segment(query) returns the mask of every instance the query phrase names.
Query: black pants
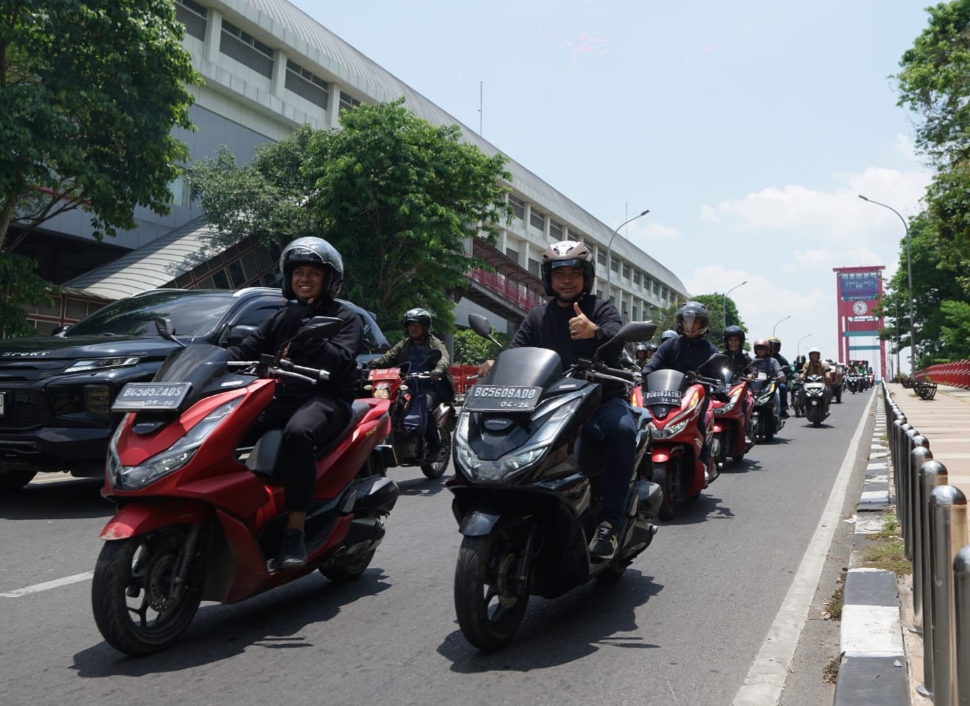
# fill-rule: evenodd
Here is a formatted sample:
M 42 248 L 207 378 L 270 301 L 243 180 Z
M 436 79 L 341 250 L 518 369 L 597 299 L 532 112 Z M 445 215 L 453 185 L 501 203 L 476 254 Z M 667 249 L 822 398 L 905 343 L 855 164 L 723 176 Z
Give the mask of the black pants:
M 313 397 L 309 399 L 284 400 L 274 399 L 257 419 L 246 438 L 253 443 L 263 434 L 273 429 L 283 429 L 283 438 L 274 469 L 274 477 L 283 479 L 285 493 L 285 507 L 287 511 L 306 512 L 309 508 L 316 480 L 316 453 L 336 438 L 350 421 L 351 407 L 349 402 L 334 398 Z
M 441 447 L 440 437 L 434 417 L 434 412 L 439 404 L 446 400 L 450 400 L 451 396 L 448 386 L 444 381 L 440 380 L 432 384 L 426 383 L 421 387 L 426 399 L 427 421 L 425 432 L 425 439 L 429 453 L 440 451 Z
M 601 521 L 609 521 L 614 528 L 618 528 L 623 518 L 630 482 L 634 471 L 636 431 L 633 415 L 629 402 L 622 396 L 614 396 L 603 401 L 583 428 L 583 434 L 589 435 L 591 439 L 603 446 L 604 458 L 603 495 L 600 517 Z

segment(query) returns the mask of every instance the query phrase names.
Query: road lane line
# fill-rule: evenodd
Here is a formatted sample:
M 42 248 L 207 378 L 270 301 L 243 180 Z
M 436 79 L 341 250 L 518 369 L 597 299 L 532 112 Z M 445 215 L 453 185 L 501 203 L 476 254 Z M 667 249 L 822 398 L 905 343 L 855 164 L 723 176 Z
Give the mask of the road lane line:
M 852 439 L 815 532 L 807 548 L 794 579 L 762 646 L 750 669 L 743 685 L 733 701 L 733 706 L 774 706 L 781 698 L 789 668 L 810 609 L 835 531 L 839 524 L 849 482 L 872 404 L 871 397 Z
M 30 594 L 48 590 L 75 583 L 88 580 L 93 577 L 93 571 L 89 571 L 83 573 L 70 576 L 55 580 L 34 585 L 8 592 L 0 592 L 0 597 L 9 598 L 15 598 Z

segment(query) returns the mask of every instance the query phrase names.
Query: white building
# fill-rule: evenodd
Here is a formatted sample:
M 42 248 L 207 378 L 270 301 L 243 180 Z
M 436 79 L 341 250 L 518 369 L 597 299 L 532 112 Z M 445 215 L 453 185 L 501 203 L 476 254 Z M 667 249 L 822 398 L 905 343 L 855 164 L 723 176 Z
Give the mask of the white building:
M 178 17 L 186 26 L 184 44 L 205 85 L 190 87 L 196 101 L 189 113 L 197 131 L 175 130 L 176 136 L 188 145 L 192 160 L 209 158 L 225 143 L 241 165 L 249 161 L 258 145 L 283 138 L 302 123 L 322 130 L 338 126 L 338 112 L 366 103 L 391 101 L 404 96 L 407 108 L 435 125 L 454 124 L 458 121 L 285 0 L 176 0 Z M 99 244 L 91 237 L 87 215 L 77 210 L 47 223 L 45 231 L 29 239 L 30 251 L 21 251 L 41 261 L 41 275 L 65 285 L 65 295 L 56 307 L 35 309 L 30 315 L 42 332 L 77 319 L 103 303 L 155 287 L 237 287 L 275 282 L 275 251 L 245 242 L 219 254 L 206 246 L 207 228 L 183 183 L 173 184 L 174 203 L 170 216 L 161 217 L 144 208 L 135 213 L 139 228 Z M 564 239 L 584 240 L 597 254 L 597 294 L 604 295 L 608 257 L 605 249 L 614 231 L 512 159 L 506 167 L 512 176 L 510 201 L 517 216 L 494 247 L 475 241 L 475 254 L 494 265 L 496 272 L 473 271 L 456 315 L 481 305 L 513 323 L 544 298 L 538 276 L 541 253 L 550 243 Z M 626 319 L 648 318 L 651 310 L 688 296 L 682 282 L 669 270 L 621 237 L 613 239 L 612 296 Z M 490 155 L 500 151 L 462 124 L 464 139 Z

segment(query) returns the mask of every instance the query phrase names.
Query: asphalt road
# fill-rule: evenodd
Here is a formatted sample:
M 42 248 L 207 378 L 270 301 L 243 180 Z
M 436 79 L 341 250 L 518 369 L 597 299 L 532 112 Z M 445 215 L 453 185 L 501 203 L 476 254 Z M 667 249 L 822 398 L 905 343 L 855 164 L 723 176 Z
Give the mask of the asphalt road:
M 0 579 L 0 705 L 57 704 L 112 706 L 151 704 L 452 704 L 672 704 L 717 705 L 733 703 L 763 646 L 816 531 L 853 436 L 865 415 L 867 434 L 872 432 L 872 395 L 845 396 L 821 429 L 793 417 L 773 444 L 756 447 L 744 461 L 733 465 L 671 523 L 663 524 L 654 543 L 615 585 L 587 584 L 556 600 L 532 599 L 524 626 L 510 648 L 483 656 L 464 641 L 454 617 L 452 582 L 460 540 L 443 481 L 428 481 L 415 469 L 393 469 L 389 475 L 401 485 L 402 496 L 387 523 L 387 535 L 369 570 L 353 585 L 337 586 L 316 574 L 236 606 L 203 605 L 183 641 L 163 654 L 135 660 L 119 654 L 103 641 L 91 616 L 89 575 L 100 549 L 99 533 L 113 507 L 99 496 L 99 483 L 86 480 L 36 480 L 19 494 L 0 497 L 0 535 L 4 542 Z M 833 687 L 822 680 L 823 667 L 838 654 L 838 624 L 820 618 L 845 559 L 853 504 L 858 500 L 869 444 L 864 433 L 826 564 L 798 645 L 781 702 L 785 706 L 832 703 Z M 23 594 L 19 590 L 67 578 L 58 586 Z

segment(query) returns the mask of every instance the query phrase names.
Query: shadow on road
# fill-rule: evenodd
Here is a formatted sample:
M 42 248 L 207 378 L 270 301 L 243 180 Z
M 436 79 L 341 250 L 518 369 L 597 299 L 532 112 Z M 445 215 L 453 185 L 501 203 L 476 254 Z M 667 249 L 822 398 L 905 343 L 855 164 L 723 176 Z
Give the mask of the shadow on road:
M 467 642 L 459 630 L 450 634 L 436 651 L 452 662 L 452 671 L 462 673 L 478 673 L 495 670 L 525 672 L 558 666 L 581 659 L 607 646 L 635 649 L 654 649 L 660 646 L 646 642 L 638 636 L 623 634 L 637 632 L 635 609 L 663 590 L 663 585 L 654 582 L 653 578 L 630 568 L 619 582 L 610 585 L 593 582 L 553 600 L 532 597 L 524 623 L 509 646 L 495 653 L 482 653 Z
M 233 657 L 252 647 L 268 649 L 288 649 L 321 648 L 301 634 L 308 625 L 327 621 L 338 615 L 342 607 L 366 596 L 374 596 L 390 588 L 382 569 L 373 568 L 366 571 L 359 580 L 349 584 L 331 583 L 316 573 L 235 606 L 204 604 L 179 643 L 164 652 L 139 658 L 125 656 L 103 642 L 76 653 L 72 667 L 80 677 L 95 679 L 123 676 L 135 677 L 176 671 L 222 661 Z
M 729 507 L 723 506 L 721 498 L 709 494 L 705 491 L 696 498 L 678 506 L 673 519 L 666 521 L 658 521 L 658 525 L 662 528 L 667 526 L 697 524 L 708 520 L 725 519 L 732 519 L 736 517 Z
M 414 496 L 427 497 L 434 496 L 445 490 L 446 477 L 432 480 L 422 477 L 396 481 L 400 490 L 400 494 L 404 496 Z
M 65 476 L 64 480 L 41 483 L 34 482 L 15 492 L 0 495 L 0 518 L 9 520 L 68 519 L 108 517 L 115 512 L 115 505 L 99 495 L 104 480 L 87 478 L 75 479 Z

